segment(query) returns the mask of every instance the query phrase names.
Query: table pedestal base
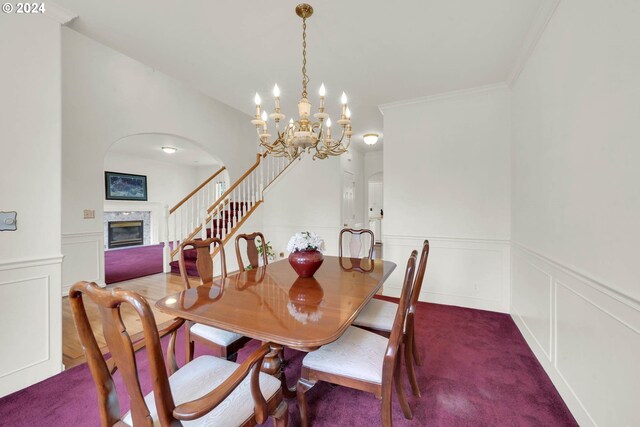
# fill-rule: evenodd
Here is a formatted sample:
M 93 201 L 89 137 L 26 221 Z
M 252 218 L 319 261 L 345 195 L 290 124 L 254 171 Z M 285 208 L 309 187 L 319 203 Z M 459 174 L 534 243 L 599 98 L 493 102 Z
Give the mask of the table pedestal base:
M 296 397 L 296 391 L 295 386 L 292 388 L 288 388 L 284 368 L 286 364 L 284 357 L 283 346 L 275 343 L 269 343 L 270 347 L 270 352 L 265 355 L 262 366 L 262 371 L 268 374 L 280 379 L 282 386 L 283 393 L 286 398 L 292 398 Z

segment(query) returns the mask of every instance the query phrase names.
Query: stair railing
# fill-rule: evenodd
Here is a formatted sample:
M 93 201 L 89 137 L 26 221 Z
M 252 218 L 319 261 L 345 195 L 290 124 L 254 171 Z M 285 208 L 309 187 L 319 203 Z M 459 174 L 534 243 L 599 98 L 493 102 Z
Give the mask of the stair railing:
M 220 195 L 225 189 L 226 183 L 220 175 L 227 169 L 223 166 L 205 180 L 172 208 L 165 206 L 164 219 L 164 247 L 163 251 L 164 267 L 164 271 L 167 273 L 169 268 L 171 245 L 175 251 L 183 236 L 189 233 L 198 224 L 200 216 L 200 210 L 205 208 L 218 199 Z
M 263 200 L 264 190 L 272 184 L 293 162 L 285 158 L 277 158 L 258 153 L 254 164 L 226 190 L 220 186 L 219 181 L 213 181 L 225 168 L 220 169 L 180 202 L 170 210 L 166 209 L 165 222 L 164 272 L 170 272 L 170 262 L 175 259 L 179 251 L 180 242 L 199 237 L 205 239 L 209 237 L 218 237 L 226 243 L 233 234 L 246 220 Z

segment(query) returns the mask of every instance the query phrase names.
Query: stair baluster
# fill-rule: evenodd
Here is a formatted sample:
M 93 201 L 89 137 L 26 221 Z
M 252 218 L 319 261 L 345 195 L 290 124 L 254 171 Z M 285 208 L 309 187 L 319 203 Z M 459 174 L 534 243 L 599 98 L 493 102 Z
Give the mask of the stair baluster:
M 170 261 L 177 256 L 179 246 L 183 241 L 197 237 L 205 238 L 212 237 L 218 237 L 226 243 L 258 205 L 264 201 L 264 192 L 293 162 L 283 158 L 264 157 L 258 153 L 255 164 L 238 180 L 229 187 L 223 179 L 214 180 L 217 176 L 226 169 L 223 167 L 206 180 L 179 203 L 169 210 L 165 223 L 166 228 L 164 236 L 166 243 L 166 248 L 163 252 L 165 260 L 165 271 L 169 268 L 177 269 L 176 262 Z M 169 224 L 173 224 L 172 236 Z M 219 250 L 214 250 L 213 257 Z

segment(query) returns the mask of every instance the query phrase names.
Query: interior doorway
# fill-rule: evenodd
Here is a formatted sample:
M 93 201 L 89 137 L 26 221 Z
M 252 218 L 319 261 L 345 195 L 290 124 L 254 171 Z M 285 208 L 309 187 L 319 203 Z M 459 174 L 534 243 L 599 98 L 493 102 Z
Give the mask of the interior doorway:
M 382 242 L 382 226 L 384 215 L 384 211 L 383 204 L 384 200 L 383 193 L 383 173 L 379 172 L 368 178 L 368 212 L 369 228 L 373 231 L 376 244 Z

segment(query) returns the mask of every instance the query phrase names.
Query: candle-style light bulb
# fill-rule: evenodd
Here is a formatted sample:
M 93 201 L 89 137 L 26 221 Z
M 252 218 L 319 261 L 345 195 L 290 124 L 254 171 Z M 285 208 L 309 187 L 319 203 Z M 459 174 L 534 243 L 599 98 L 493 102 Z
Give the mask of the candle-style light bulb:
M 344 91 L 341 96 L 341 103 L 344 105 L 348 104 L 347 103 L 347 97 Z
M 345 114 L 347 119 L 350 119 L 351 117 L 351 112 L 349 108 L 347 106 L 346 111 L 346 113 Z
M 328 118 L 326 123 L 326 127 L 329 128 L 331 128 L 332 123 L 330 118 Z
M 261 117 L 264 122 L 267 122 L 268 118 L 268 115 L 265 109 L 264 111 L 263 109 Z
M 324 97 L 326 94 L 326 89 L 324 83 L 322 83 L 320 89 L 319 88 L 319 93 L 320 97 Z
M 273 94 L 276 98 L 280 96 L 280 90 L 277 84 L 276 83 L 273 89 Z
M 255 115 L 255 119 L 258 120 L 260 119 L 260 107 L 261 101 L 260 97 L 258 93 L 256 93 L 254 99 L 256 106 Z
M 332 119 L 328 118 L 326 123 L 327 131 L 326 139 L 329 140 L 331 140 L 331 120 Z

